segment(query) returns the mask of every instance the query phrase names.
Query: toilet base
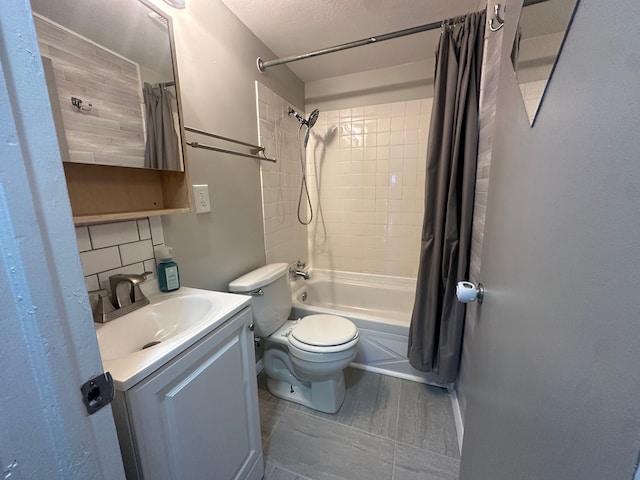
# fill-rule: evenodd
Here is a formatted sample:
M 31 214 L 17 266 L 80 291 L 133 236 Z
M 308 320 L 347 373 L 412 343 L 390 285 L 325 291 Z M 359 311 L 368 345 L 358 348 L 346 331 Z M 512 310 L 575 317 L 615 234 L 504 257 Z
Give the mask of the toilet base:
M 346 387 L 343 372 L 341 371 L 328 380 L 308 382 L 299 382 L 291 383 L 287 381 L 276 380 L 268 376 L 267 381 L 267 386 L 270 393 L 277 397 L 306 406 L 312 409 L 327 413 L 335 413 L 341 406 L 344 400 L 346 393 Z

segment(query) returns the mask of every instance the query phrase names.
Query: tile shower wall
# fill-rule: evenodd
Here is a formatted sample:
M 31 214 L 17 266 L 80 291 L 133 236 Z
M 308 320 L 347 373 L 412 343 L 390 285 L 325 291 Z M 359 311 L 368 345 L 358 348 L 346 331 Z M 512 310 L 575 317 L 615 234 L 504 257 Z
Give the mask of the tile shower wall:
M 154 249 L 164 244 L 164 237 L 160 217 L 151 217 L 136 220 L 76 227 L 76 234 L 87 290 L 109 289 L 109 276 L 119 273 L 142 273 L 149 270 L 155 277 L 156 263 L 154 256 Z
M 417 275 L 424 204 L 424 188 L 427 141 L 432 99 L 421 99 L 322 112 L 312 132 L 308 150 L 308 183 L 314 209 L 315 218 L 308 231 L 310 262 L 315 267 L 346 271 L 413 277 Z
M 290 103 L 260 83 L 256 82 L 256 90 L 259 138 L 259 144 L 265 147 L 266 155 L 277 158 L 277 163 L 262 161 L 261 166 L 264 226 L 266 259 L 267 263 L 279 262 L 294 263 L 298 260 L 308 261 L 307 246 L 307 227 L 297 222 L 297 211 L 299 190 L 302 179 L 297 137 L 299 122 L 287 114 L 289 105 L 302 115 L 304 110 Z M 307 219 L 307 210 L 303 203 L 301 214 L 303 219 Z

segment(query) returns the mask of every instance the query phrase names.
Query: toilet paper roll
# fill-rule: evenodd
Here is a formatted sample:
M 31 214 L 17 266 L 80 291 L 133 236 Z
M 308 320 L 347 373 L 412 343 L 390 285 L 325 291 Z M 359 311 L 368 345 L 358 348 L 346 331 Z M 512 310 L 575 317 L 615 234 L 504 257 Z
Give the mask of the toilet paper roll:
M 470 282 L 466 281 L 461 281 L 457 283 L 456 291 L 456 295 L 459 301 L 463 303 L 468 303 L 476 300 L 477 294 L 477 289 L 475 285 Z

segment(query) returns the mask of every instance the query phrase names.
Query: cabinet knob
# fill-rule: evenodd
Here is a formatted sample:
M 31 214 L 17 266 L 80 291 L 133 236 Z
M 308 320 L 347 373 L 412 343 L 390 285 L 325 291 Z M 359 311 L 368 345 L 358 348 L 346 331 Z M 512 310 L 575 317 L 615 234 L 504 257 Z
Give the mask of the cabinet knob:
M 254 327 L 255 329 L 253 322 L 252 324 L 248 325 L 249 330 L 252 332 L 254 331 Z

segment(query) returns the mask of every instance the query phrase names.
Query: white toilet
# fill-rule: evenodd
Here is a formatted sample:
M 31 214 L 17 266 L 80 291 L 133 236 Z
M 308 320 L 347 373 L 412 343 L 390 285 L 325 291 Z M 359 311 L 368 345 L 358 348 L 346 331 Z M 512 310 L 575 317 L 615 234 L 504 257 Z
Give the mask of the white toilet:
M 264 366 L 268 378 L 267 385 L 270 392 L 275 396 L 298 403 L 323 412 L 334 413 L 342 406 L 346 391 L 343 371 L 355 357 L 359 335 L 357 327 L 348 319 L 332 315 L 310 315 L 298 320 L 288 320 L 292 309 L 292 296 L 288 276 L 289 266 L 285 262 L 263 266 L 229 283 L 229 292 L 252 295 L 252 306 L 255 329 L 255 336 L 265 341 Z

